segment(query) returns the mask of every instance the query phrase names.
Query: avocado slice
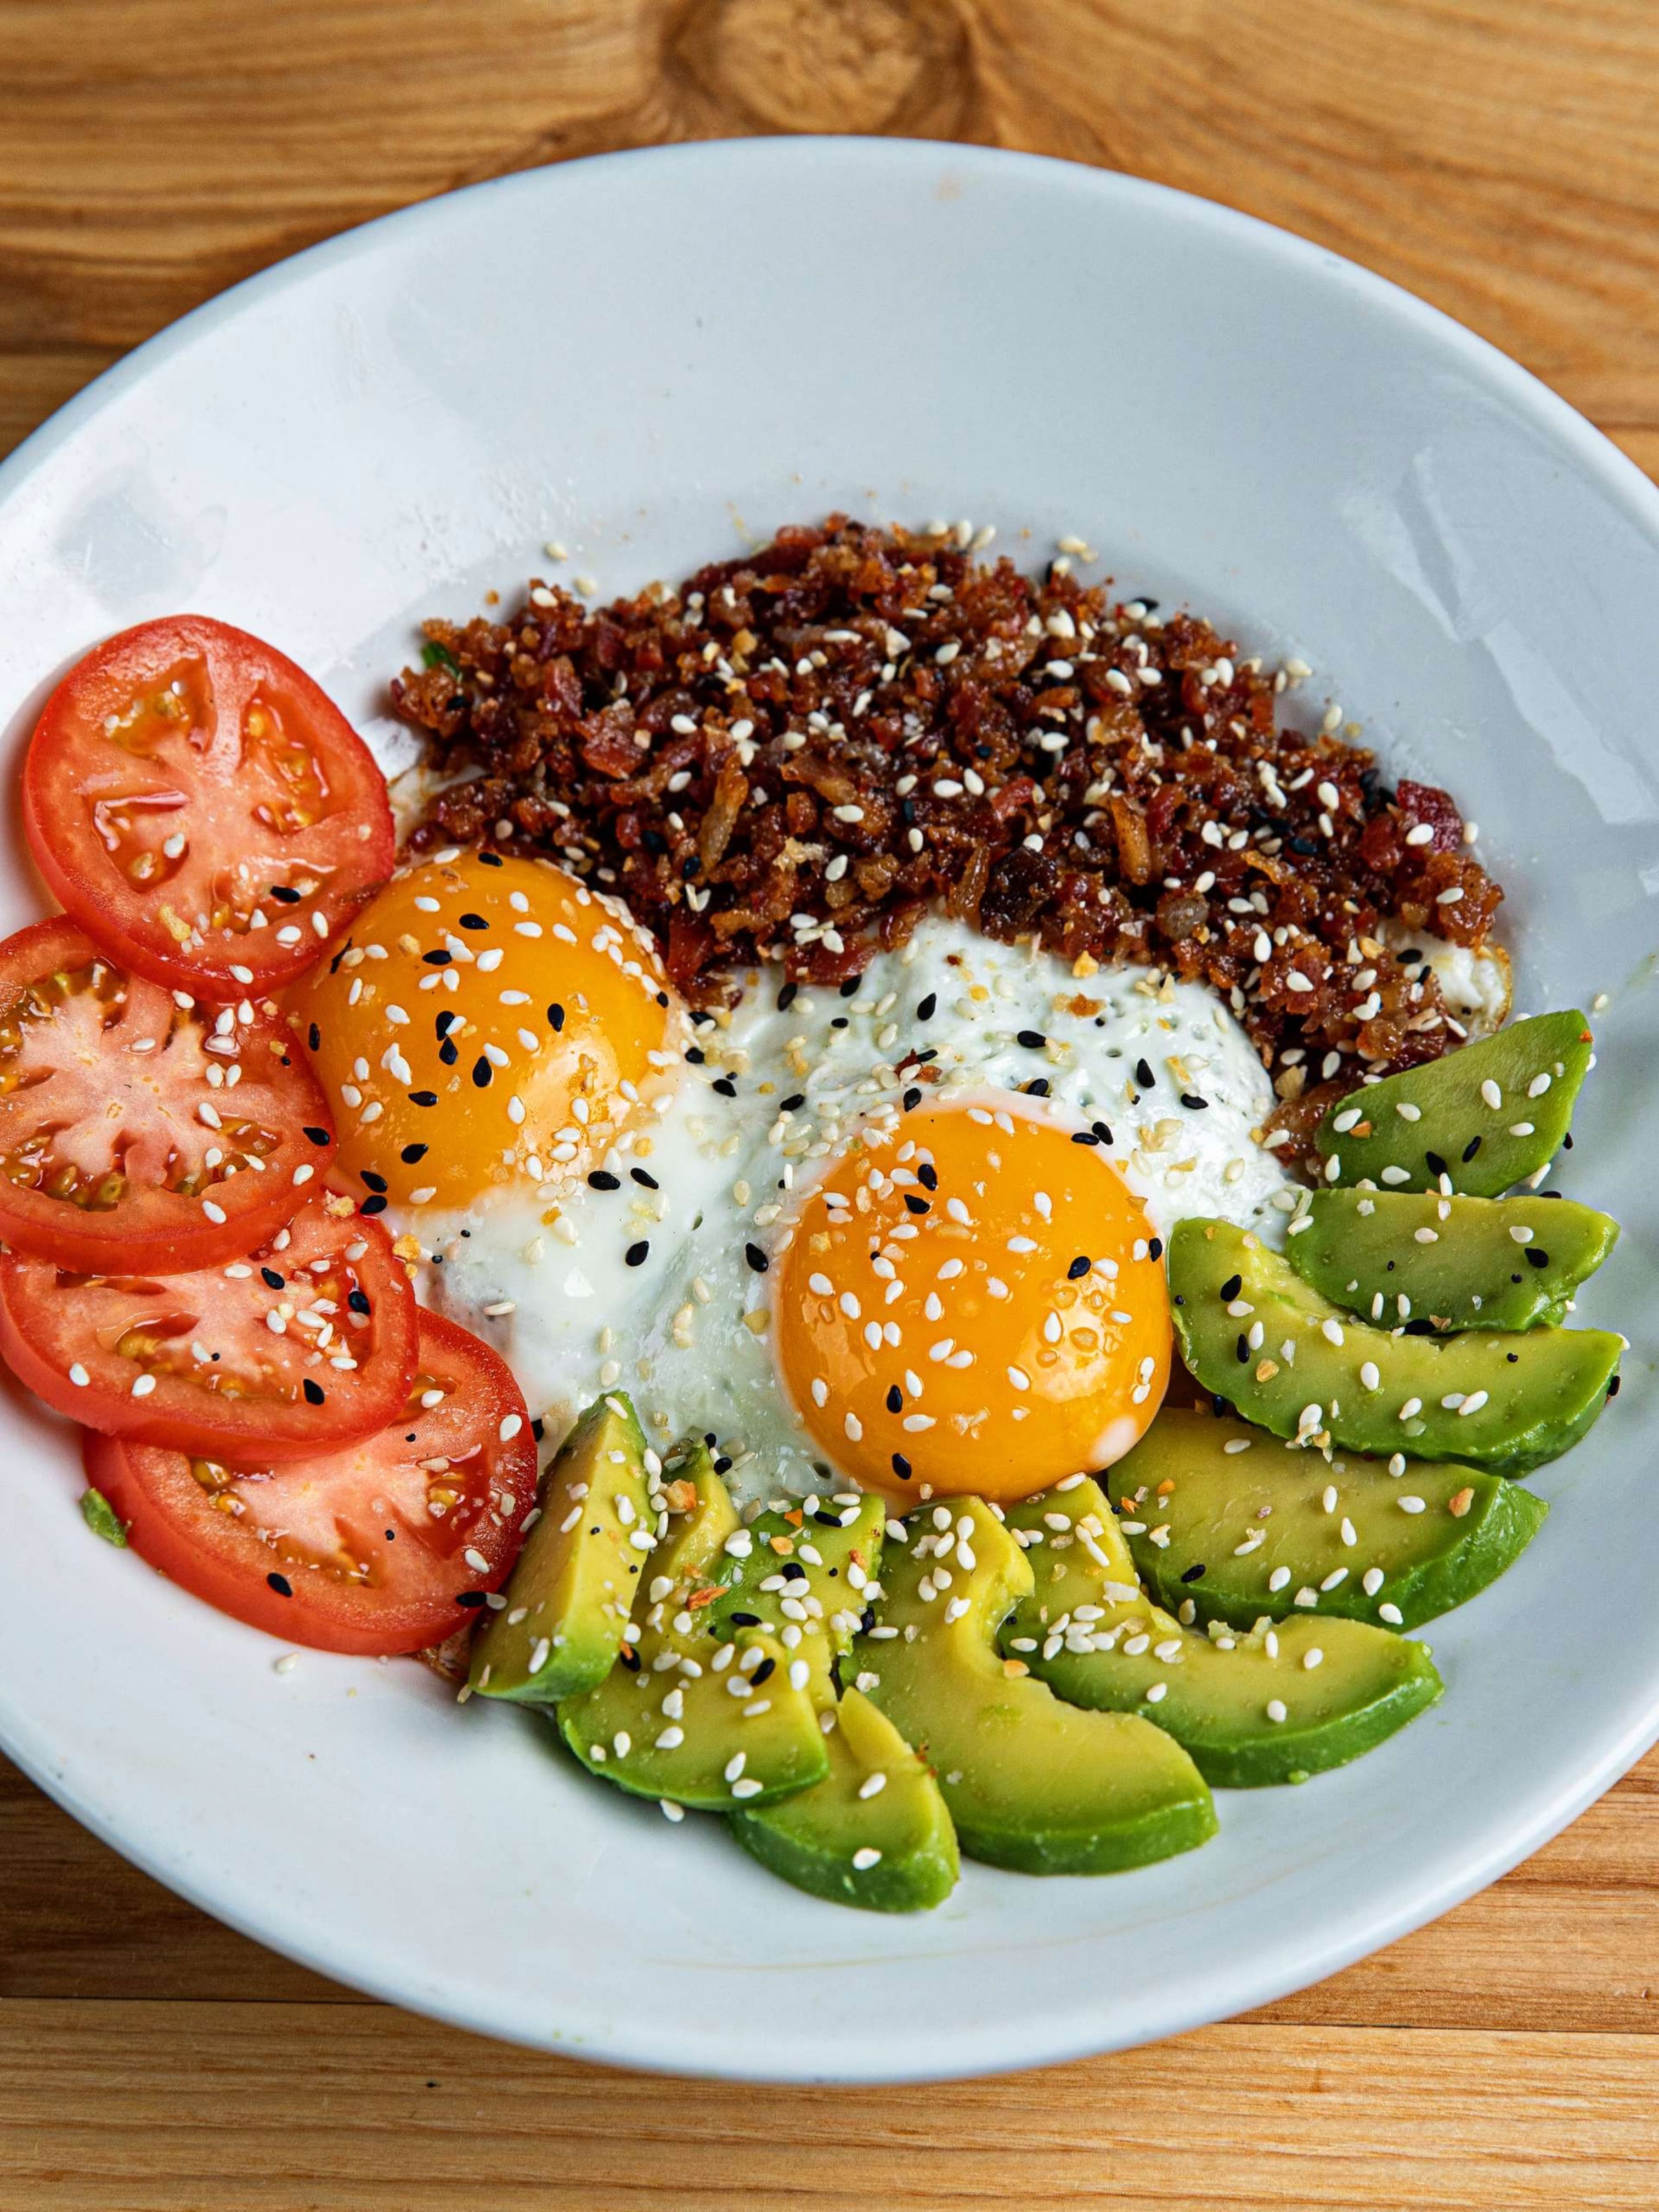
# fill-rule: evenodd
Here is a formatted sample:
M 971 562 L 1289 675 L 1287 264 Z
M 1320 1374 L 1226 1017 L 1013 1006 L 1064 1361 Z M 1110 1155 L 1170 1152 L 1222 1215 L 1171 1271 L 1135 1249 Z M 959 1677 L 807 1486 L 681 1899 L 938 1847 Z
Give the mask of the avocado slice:
M 823 1730 L 830 1769 L 823 1780 L 786 1799 L 727 1814 L 736 1840 L 772 1871 L 814 1895 L 873 1910 L 902 1912 L 931 1908 L 951 1893 L 960 1870 L 955 1832 L 939 1784 L 884 1714 L 850 1686 L 837 1695 L 834 1663 L 848 1652 L 867 1606 L 878 1598 L 886 1510 L 878 1498 L 866 1497 L 850 1507 L 763 1513 L 750 1528 L 753 1547 L 729 1594 L 709 1607 L 711 1633 L 723 1635 L 764 1626 L 808 1671 L 806 1688 Z
M 1250 1633 L 1209 1636 L 1184 1626 L 1144 1596 L 1105 1496 L 1087 1480 L 1008 1508 L 1008 1521 L 1034 1570 L 1036 1589 L 1004 1626 L 1000 1644 L 1068 1702 L 1091 1709 L 1139 1712 L 1180 1742 L 1212 1786 L 1249 1788 L 1289 1783 L 1346 1763 L 1379 1743 L 1439 1698 L 1443 1687 L 1427 1647 L 1351 1619 L 1261 1620 Z
M 705 1446 L 700 1443 L 665 1468 L 666 1499 L 691 1498 L 685 1510 L 672 1513 L 667 1534 L 651 1560 L 652 1577 L 620 1662 L 599 1685 L 560 1703 L 556 1719 L 564 1741 L 582 1764 L 627 1791 L 686 1807 L 724 1812 L 804 1789 L 825 1777 L 830 1764 L 816 1709 L 805 1689 L 807 1671 L 773 1636 L 746 1627 L 718 1644 L 707 1636 L 700 1616 L 728 1580 L 733 1560 L 728 1547 L 741 1525 Z
M 1389 1455 L 1408 1447 L 1419 1458 L 1456 1461 L 1516 1474 L 1560 1455 L 1585 1433 L 1601 1412 L 1623 1350 L 1623 1339 L 1608 1332 L 1551 1329 L 1504 1334 L 1468 1331 L 1437 1340 L 1375 1328 L 1341 1312 L 1251 1233 L 1230 1223 L 1194 1217 L 1178 1224 L 1170 1240 L 1168 1265 L 1175 1323 L 1186 1364 L 1203 1388 L 1231 1401 L 1244 1417 L 1283 1437 Z
M 1150 1863 L 1203 1844 L 1217 1829 L 1210 1792 L 1188 1755 L 1168 1736 L 1133 1714 L 1088 1712 L 1062 1702 L 1032 1675 L 1007 1667 L 995 1648 L 996 1631 L 1011 1608 L 1033 1593 L 1033 1575 L 1024 1553 L 987 1504 L 964 1497 L 919 1510 L 906 1522 L 907 1541 L 890 1540 L 884 1559 L 884 1594 L 876 1625 L 857 1638 L 851 1659 L 854 1686 L 869 1696 L 937 1773 L 964 1854 L 992 1864 L 1033 1874 L 1105 1873 Z
M 1307 1210 L 1290 1224 L 1285 1255 L 1297 1273 L 1327 1298 L 1386 1328 L 1402 1321 L 1415 1334 L 1478 1328 L 1518 1331 L 1560 1323 L 1574 1290 L 1604 1262 L 1619 1238 L 1619 1225 L 1610 1217 L 1573 1201 L 1534 1197 L 1493 1199 L 1327 1188 L 1312 1194 Z
M 473 1642 L 468 1686 L 477 1694 L 527 1704 L 550 1705 L 602 1682 L 615 1662 L 639 1589 L 641 1574 L 655 1545 L 659 1500 L 652 1497 L 642 1431 L 627 1395 L 614 1391 L 583 1413 L 543 1480 L 538 1518 L 525 1542 L 506 1588 L 506 1609 L 488 1613 Z
M 1593 1057 L 1592 1032 L 1580 1011 L 1570 1010 L 1517 1020 L 1489 1036 L 1347 1095 L 1324 1116 L 1314 1138 L 1328 1182 L 1352 1186 L 1367 1182 L 1398 1190 L 1455 1188 L 1468 1195 L 1494 1197 L 1546 1169 L 1567 1133 L 1574 1103 Z
M 1298 1611 L 1410 1629 L 1464 1602 L 1492 1583 L 1528 1546 L 1548 1510 L 1534 1493 L 1490 1474 L 1392 1458 L 1386 1464 L 1340 1452 L 1331 1458 L 1289 1450 L 1277 1439 L 1240 1421 L 1166 1407 L 1135 1447 L 1108 1472 L 1107 1487 L 1140 1576 L 1158 1603 L 1182 1618 L 1249 1629 L 1263 1616 L 1293 1617 Z

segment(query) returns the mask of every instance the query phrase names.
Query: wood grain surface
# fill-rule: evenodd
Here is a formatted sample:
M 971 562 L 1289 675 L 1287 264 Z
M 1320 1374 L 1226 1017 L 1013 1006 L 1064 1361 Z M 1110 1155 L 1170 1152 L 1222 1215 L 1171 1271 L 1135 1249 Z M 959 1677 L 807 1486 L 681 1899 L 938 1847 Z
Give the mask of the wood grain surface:
M 0 0 L 8 95 L 0 137 L 0 450 L 150 331 L 248 272 L 356 221 L 497 172 L 639 143 L 787 131 L 864 131 L 1001 143 L 1134 172 L 1223 200 L 1328 244 L 1413 289 L 1511 352 L 1659 471 L 1659 8 L 1650 0 Z M 1115 2208 L 1115 2212 L 1511 2212 L 1659 2206 L 1659 1753 L 1563 1837 L 1492 1890 L 1396 1948 L 1265 2012 L 1149 2051 L 1044 2073 L 918 2092 L 750 2090 L 634 2077 L 498 2047 L 362 2001 L 218 1927 L 128 1867 L 0 1765 L 0 2212 L 495 2212 L 507 2203 L 577 2212 Z

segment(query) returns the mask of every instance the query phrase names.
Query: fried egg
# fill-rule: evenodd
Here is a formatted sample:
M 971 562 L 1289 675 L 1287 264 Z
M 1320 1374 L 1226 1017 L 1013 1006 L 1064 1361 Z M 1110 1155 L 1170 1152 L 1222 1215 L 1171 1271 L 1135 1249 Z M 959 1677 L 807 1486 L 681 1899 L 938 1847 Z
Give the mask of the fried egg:
M 734 1006 L 687 1011 L 623 913 L 552 863 L 447 853 L 406 870 L 364 913 L 342 958 L 296 997 L 295 1016 L 337 1108 L 340 1170 L 357 1176 L 394 1231 L 417 1240 L 422 1298 L 495 1343 L 513 1366 L 552 1447 L 592 1396 L 626 1388 L 659 1449 L 690 1431 L 716 1440 L 740 1501 L 859 1486 L 909 1498 L 953 1490 L 1009 1499 L 1121 1456 L 1157 1412 L 1168 1377 L 1170 1331 L 1159 1239 L 1187 1213 L 1215 1213 L 1277 1237 L 1295 1191 L 1259 1133 L 1274 1102 L 1266 1074 L 1232 1014 L 1206 990 L 1128 970 L 1079 972 L 1052 954 L 996 944 L 941 914 L 842 988 L 781 984 L 775 970 L 737 976 Z

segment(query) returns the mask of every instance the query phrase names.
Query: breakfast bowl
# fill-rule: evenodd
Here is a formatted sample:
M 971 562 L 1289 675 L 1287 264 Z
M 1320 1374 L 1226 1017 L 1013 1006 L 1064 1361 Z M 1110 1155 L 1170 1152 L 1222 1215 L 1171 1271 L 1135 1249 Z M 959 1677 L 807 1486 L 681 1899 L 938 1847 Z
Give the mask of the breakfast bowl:
M 313 248 L 185 318 L 61 410 L 0 469 L 0 661 L 17 766 L 52 687 L 101 638 L 185 610 L 272 641 L 344 711 L 416 821 L 434 787 L 393 679 L 419 667 L 425 622 L 497 623 L 532 576 L 588 607 L 755 553 L 782 527 L 840 515 L 1039 575 L 1084 574 L 1140 623 L 1190 607 L 1285 684 L 1302 729 L 1370 748 L 1388 783 L 1455 792 L 1468 842 L 1506 893 L 1494 935 L 1516 1013 L 1589 1010 L 1597 1062 L 1552 1186 L 1616 1216 L 1624 1233 L 1576 1318 L 1624 1334 L 1620 1395 L 1590 1433 L 1527 1481 L 1550 1514 L 1510 1571 L 1429 1631 L 1443 1698 L 1358 1762 L 1279 1789 L 1218 1788 L 1218 1833 L 1202 1848 L 1107 1875 L 1032 1874 L 973 1861 L 931 1911 L 858 1914 L 766 1877 L 724 1830 L 596 1784 L 592 1737 L 404 1659 L 301 1647 L 216 1611 L 84 1525 L 74 1431 L 17 1391 L 9 1398 L 0 1570 L 10 1626 L 0 1744 L 80 1820 L 175 1890 L 252 1936 L 360 1989 L 495 2037 L 637 2067 L 763 2081 L 924 2081 L 1050 2063 L 1153 2039 L 1270 2001 L 1392 1942 L 1493 1880 L 1563 1826 L 1659 1737 L 1658 1537 L 1641 1444 L 1659 1321 L 1644 1262 L 1659 1226 L 1646 1152 L 1659 798 L 1644 636 L 1659 571 L 1659 497 L 1628 460 L 1528 374 L 1431 309 L 1328 252 L 1213 205 L 1127 179 L 979 148 L 805 138 L 664 149 L 524 173 L 443 198 Z M 621 1379 L 653 1316 L 617 1296 L 592 1315 Z M 18 838 L 0 882 L 8 931 L 47 904 Z M 566 1276 L 513 1364 L 526 1381 L 577 1291 Z M 1240 1115 L 1265 1125 L 1276 1097 L 1245 1054 Z M 1018 1011 L 1024 952 L 1000 945 L 994 989 Z M 1118 1266 L 1157 1267 L 1163 1243 L 1129 1223 Z M 1082 969 L 1100 1003 L 1134 977 Z M 702 1365 L 737 1374 L 737 1352 L 704 1344 Z

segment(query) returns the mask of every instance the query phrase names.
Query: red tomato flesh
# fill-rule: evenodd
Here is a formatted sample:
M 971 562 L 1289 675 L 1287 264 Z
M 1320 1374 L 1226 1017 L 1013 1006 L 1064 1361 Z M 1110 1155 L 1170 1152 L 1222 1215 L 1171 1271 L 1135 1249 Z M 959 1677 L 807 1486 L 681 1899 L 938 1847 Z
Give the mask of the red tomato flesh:
M 183 1275 L 72 1272 L 49 1260 L 15 1254 L 0 1258 L 0 1352 L 21 1381 L 52 1407 L 98 1431 L 235 1462 L 275 1462 L 305 1456 L 376 1433 L 403 1408 L 416 1366 L 416 1307 L 407 1273 L 380 1223 L 355 1217 L 349 1200 L 317 1199 L 249 1257 Z
M 412 1652 L 442 1642 L 469 1622 L 508 1574 L 537 1498 L 537 1449 L 522 1397 L 504 1361 L 466 1330 L 421 1310 L 419 1367 L 404 1416 L 374 1437 L 320 1456 L 260 1472 L 235 1472 L 217 1462 L 89 1433 L 84 1442 L 87 1476 L 126 1524 L 132 1548 L 185 1589 L 234 1617 L 288 1641 L 342 1652 L 384 1655 Z
M 324 692 L 288 657 L 250 635 L 206 617 L 185 615 L 149 622 L 111 638 L 84 657 L 54 690 L 34 732 L 23 775 L 24 822 L 33 854 L 53 896 L 100 945 L 137 974 L 220 1000 L 274 988 L 300 975 L 392 871 L 396 840 L 383 776 L 367 748 Z
M 71 1269 L 184 1273 L 240 1256 L 276 1231 L 333 1157 L 334 1127 L 323 1095 L 285 1027 L 245 1000 L 215 1014 L 116 967 L 71 921 L 60 917 L 31 926 L 0 945 L 0 1240 Z

